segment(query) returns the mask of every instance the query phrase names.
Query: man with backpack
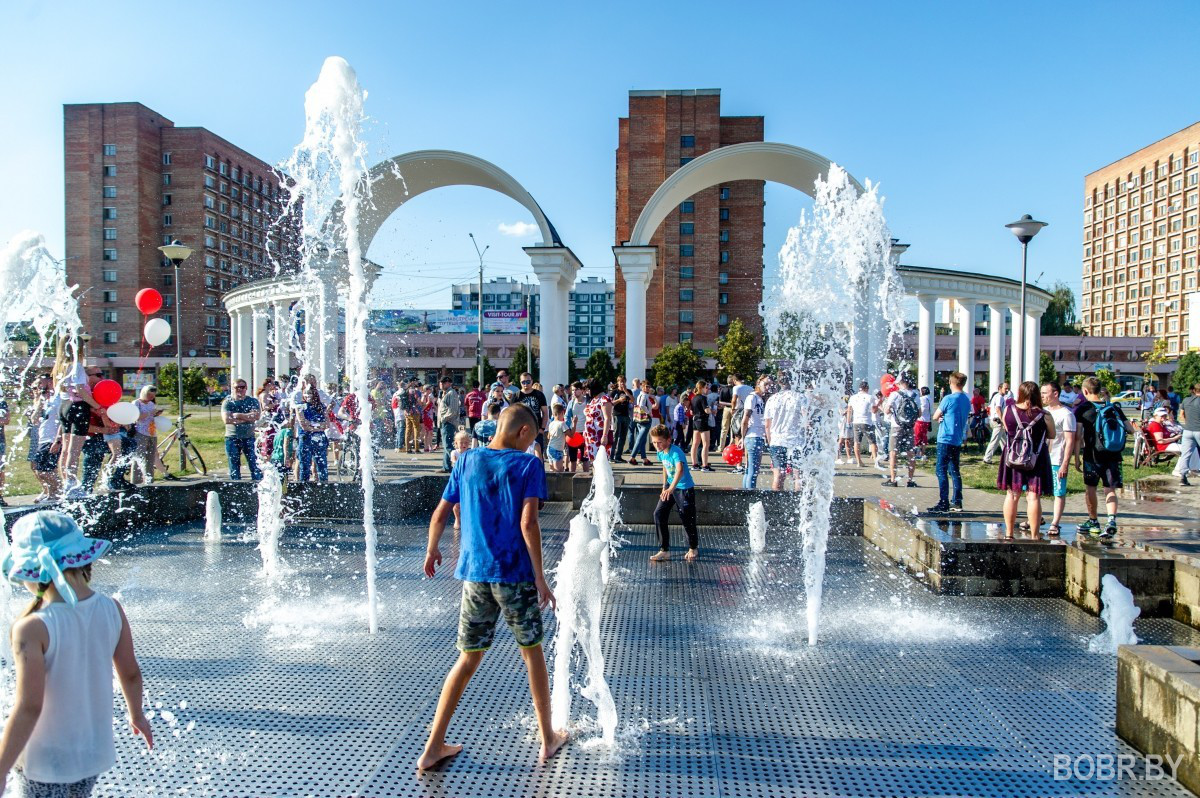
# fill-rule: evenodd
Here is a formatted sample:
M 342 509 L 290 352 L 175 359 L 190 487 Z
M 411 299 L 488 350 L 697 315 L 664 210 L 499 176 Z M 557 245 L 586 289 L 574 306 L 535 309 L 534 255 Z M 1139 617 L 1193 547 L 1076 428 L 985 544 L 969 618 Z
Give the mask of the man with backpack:
M 1014 398 L 1007 382 L 1002 382 L 999 387 L 991 396 L 988 402 L 988 414 L 991 427 L 991 437 L 983 455 L 982 462 L 990 465 L 997 451 L 1002 451 L 1007 442 L 1007 433 L 1002 417 L 1008 402 Z
M 897 389 L 885 400 L 883 412 L 890 422 L 889 456 L 888 463 L 890 477 L 881 484 L 886 487 L 898 487 L 896 476 L 896 461 L 902 456 L 907 459 L 907 487 L 917 487 L 913 478 L 915 470 L 915 426 L 921 415 L 921 403 L 920 394 L 912 387 L 909 377 L 903 375 L 896 381 Z
M 1119 406 L 1113 403 L 1096 377 L 1088 377 L 1083 381 L 1082 388 L 1084 399 L 1075 410 L 1078 431 L 1075 448 L 1075 463 L 1083 475 L 1086 504 L 1089 518 L 1079 526 L 1079 532 L 1093 536 L 1112 537 L 1116 535 L 1118 503 L 1116 490 L 1123 486 L 1122 465 L 1123 453 L 1128 436 L 1134 433 L 1134 429 Z M 1097 488 L 1104 485 L 1107 520 L 1102 532 L 1098 519 Z

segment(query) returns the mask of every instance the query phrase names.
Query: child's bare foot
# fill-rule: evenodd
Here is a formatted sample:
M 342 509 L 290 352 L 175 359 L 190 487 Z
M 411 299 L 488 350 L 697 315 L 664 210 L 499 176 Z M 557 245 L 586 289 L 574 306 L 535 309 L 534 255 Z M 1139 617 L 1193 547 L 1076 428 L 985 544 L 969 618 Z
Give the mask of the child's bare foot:
M 451 745 L 443 743 L 438 749 L 430 750 L 428 747 L 419 758 L 417 762 L 417 767 L 418 771 L 431 769 L 436 767 L 464 750 L 462 745 Z
M 453 529 L 457 530 L 461 528 L 460 526 L 460 522 L 456 521 L 453 525 Z
M 693 561 L 697 559 L 698 555 L 698 549 L 689 549 L 684 558 L 687 561 Z
M 569 741 L 569 733 L 563 729 L 554 733 L 554 741 L 550 744 L 543 744 L 541 750 L 539 758 L 539 763 L 544 763 L 555 755 Z
M 650 561 L 655 562 L 659 562 L 669 560 L 670 556 L 669 552 L 665 551 L 660 551 L 649 557 Z

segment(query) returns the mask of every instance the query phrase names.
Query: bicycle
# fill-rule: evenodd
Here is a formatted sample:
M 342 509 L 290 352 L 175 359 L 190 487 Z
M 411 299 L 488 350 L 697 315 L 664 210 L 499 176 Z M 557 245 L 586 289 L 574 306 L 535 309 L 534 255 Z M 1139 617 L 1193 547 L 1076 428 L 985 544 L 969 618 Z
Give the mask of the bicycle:
M 187 460 L 195 471 L 202 475 L 207 475 L 207 467 L 198 449 L 184 431 L 178 426 L 158 444 L 159 455 L 163 463 L 167 462 L 166 456 L 178 439 Z M 185 422 L 192 414 L 187 414 L 182 417 Z
M 348 432 L 345 437 L 337 464 L 337 474 L 347 473 L 352 481 L 357 481 L 359 477 L 360 463 L 360 438 L 356 432 Z

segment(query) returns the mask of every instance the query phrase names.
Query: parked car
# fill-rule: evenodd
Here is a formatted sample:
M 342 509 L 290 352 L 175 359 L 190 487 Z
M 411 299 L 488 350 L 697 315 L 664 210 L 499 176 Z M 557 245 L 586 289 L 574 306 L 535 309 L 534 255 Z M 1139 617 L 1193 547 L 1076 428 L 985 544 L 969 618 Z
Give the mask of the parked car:
M 1142 392 L 1135 390 L 1127 390 L 1118 394 L 1113 398 L 1113 402 L 1126 411 L 1140 411 L 1142 398 Z
M 208 406 L 216 406 L 221 404 L 228 395 L 227 391 L 217 391 L 209 392 L 202 401 L 201 404 Z

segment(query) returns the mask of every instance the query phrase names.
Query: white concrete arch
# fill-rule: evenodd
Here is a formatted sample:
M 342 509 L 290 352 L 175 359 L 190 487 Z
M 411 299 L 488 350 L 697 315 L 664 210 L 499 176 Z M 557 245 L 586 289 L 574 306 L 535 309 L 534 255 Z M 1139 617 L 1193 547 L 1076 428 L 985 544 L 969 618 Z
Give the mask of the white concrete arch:
M 727 182 L 742 180 L 760 180 L 787 185 L 813 197 L 817 179 L 826 177 L 832 164 L 830 160 L 812 151 L 791 145 L 773 142 L 749 142 L 718 148 L 696 158 L 683 166 L 666 179 L 652 195 L 639 215 L 627 244 L 631 246 L 647 246 L 662 221 L 682 202 L 702 190 Z M 851 175 L 850 180 L 860 192 L 864 189 Z

